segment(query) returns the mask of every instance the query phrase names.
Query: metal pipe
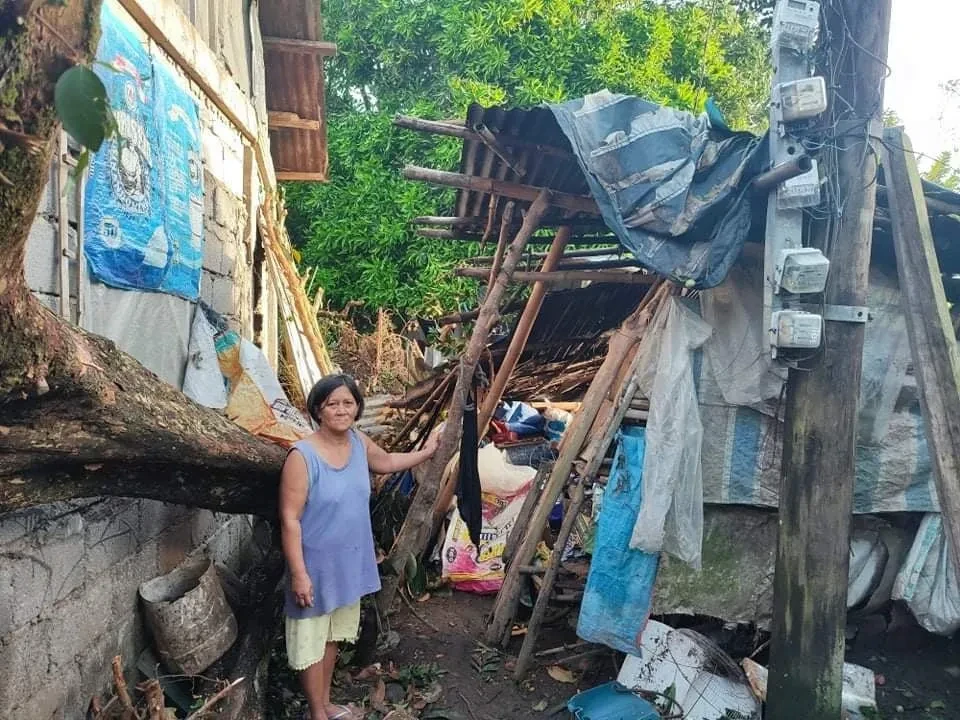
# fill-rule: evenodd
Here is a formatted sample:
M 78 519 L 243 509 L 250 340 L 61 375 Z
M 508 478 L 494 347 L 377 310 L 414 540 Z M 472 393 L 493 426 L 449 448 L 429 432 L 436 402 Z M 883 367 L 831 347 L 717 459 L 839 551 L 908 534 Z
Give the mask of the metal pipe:
M 800 155 L 755 177 L 752 182 L 753 188 L 759 192 L 767 192 L 788 180 L 810 171 L 813 167 L 811 158 L 806 155 Z

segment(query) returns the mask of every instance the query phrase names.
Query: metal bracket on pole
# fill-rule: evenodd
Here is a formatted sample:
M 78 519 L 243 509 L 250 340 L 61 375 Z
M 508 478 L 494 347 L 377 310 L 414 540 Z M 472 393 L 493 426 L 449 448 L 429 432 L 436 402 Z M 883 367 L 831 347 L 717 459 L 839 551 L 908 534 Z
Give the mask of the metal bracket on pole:
M 793 309 L 820 314 L 825 321 L 856 323 L 867 323 L 871 318 L 868 307 L 862 306 L 828 305 L 821 305 L 806 303 L 797 303 L 790 306 Z

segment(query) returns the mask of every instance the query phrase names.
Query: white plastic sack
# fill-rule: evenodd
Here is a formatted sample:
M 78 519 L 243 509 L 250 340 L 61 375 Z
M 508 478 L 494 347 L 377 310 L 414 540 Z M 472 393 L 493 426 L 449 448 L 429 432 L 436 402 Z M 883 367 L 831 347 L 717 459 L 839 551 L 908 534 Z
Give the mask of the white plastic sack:
M 703 432 L 694 383 L 692 353 L 710 338 L 711 328 L 674 297 L 657 312 L 637 352 L 642 354 L 637 376 L 640 393 L 650 399 L 650 410 L 646 427 L 646 448 L 643 467 L 641 506 L 629 547 L 651 553 L 665 551 L 696 568 L 700 569 L 703 526 L 703 494 L 700 458 Z
M 210 408 L 221 409 L 227 407 L 227 390 L 219 363 L 215 343 L 216 328 L 208 321 L 202 308 L 198 306 L 194 314 L 188 348 L 188 357 L 182 389 L 183 393 L 199 404 Z
M 506 458 L 506 454 L 491 443 L 478 451 L 478 471 L 482 492 L 491 494 L 503 498 L 509 498 L 514 496 L 531 482 L 536 473 L 535 469 L 529 466 L 511 465 Z
M 924 517 L 910 551 L 894 585 L 893 598 L 904 600 L 921 626 L 931 632 L 949 637 L 960 629 L 960 585 L 944 531 L 940 513 L 930 513 Z

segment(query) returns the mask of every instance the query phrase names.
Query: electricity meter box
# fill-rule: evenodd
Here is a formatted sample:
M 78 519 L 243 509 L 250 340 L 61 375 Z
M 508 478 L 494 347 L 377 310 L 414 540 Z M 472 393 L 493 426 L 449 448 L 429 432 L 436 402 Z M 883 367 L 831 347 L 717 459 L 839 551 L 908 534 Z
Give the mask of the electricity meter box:
M 785 291 L 794 294 L 813 294 L 822 293 L 825 289 L 830 263 L 820 250 L 815 248 L 793 248 L 781 250 L 775 268 L 775 293 Z
M 811 350 L 819 348 L 822 340 L 823 322 L 822 316 L 818 314 L 795 310 L 782 310 L 771 313 L 771 344 L 776 350 L 789 349 L 804 349 Z
M 811 160 L 812 166 L 809 171 L 785 181 L 777 187 L 777 207 L 782 210 L 799 209 L 820 205 L 821 197 L 819 167 L 816 160 Z
M 780 113 L 782 122 L 794 122 L 819 116 L 827 110 L 827 95 L 825 79 L 820 76 L 815 76 L 781 84 L 778 89 Z
M 812 50 L 818 38 L 820 15 L 820 3 L 812 0 L 779 0 L 775 9 L 772 28 L 772 40 L 774 47 L 787 48 L 803 52 Z

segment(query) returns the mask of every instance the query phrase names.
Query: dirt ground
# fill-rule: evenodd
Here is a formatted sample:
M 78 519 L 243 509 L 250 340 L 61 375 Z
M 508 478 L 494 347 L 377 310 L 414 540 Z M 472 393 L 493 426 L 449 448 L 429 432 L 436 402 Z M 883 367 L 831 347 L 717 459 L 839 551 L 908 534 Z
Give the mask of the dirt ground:
M 624 656 L 611 651 L 563 663 L 572 675 L 559 674 L 564 683 L 548 675 L 549 660 L 542 660 L 519 685 L 512 678 L 512 666 L 523 639 L 515 638 L 505 653 L 499 654 L 482 645 L 486 619 L 494 599 L 461 593 L 438 594 L 410 609 L 405 606 L 390 619 L 388 636 L 399 644 L 376 654 L 381 673 L 345 667 L 338 671 L 335 699 L 365 708 L 368 720 L 406 720 L 417 717 L 426 720 L 510 720 L 570 718 L 561 708 L 574 693 L 614 679 Z M 960 720 L 960 637 L 950 640 L 925 633 L 901 613 L 899 621 L 871 629 L 868 623 L 848 645 L 847 661 L 863 665 L 877 673 L 878 718 L 885 720 Z M 271 720 L 302 720 L 305 706 L 293 675 L 285 668 L 281 641 L 271 666 Z M 538 651 L 572 644 L 578 641 L 568 618 L 542 630 Z M 426 695 L 431 702 L 414 715 L 388 714 L 389 710 L 417 704 Z M 554 655 L 556 659 L 574 656 L 577 648 Z
M 383 676 L 387 707 L 402 705 L 410 683 L 427 687 L 436 682 L 443 691 L 439 698 L 420 713 L 422 720 L 518 720 L 547 717 L 577 692 L 613 679 L 622 657 L 611 651 L 568 663 L 574 682 L 559 682 L 548 675 L 545 663 L 533 669 L 524 683 L 518 684 L 512 678 L 513 662 L 523 638 L 515 638 L 506 652 L 501 654 L 483 646 L 485 619 L 492 607 L 493 598 L 461 593 L 433 597 L 415 606 L 415 614 L 405 606 L 390 619 L 389 630 L 399 635 L 399 645 L 377 655 L 377 661 L 387 674 Z M 301 720 L 305 706 L 291 674 L 282 667 L 282 649 L 278 649 L 271 667 L 271 720 Z M 376 694 L 377 677 L 371 677 L 350 681 L 346 670 L 338 672 L 337 700 L 365 706 L 371 720 L 381 718 L 384 714 L 371 711 L 371 696 Z M 542 630 L 538 651 L 578 642 L 573 629 L 565 620 Z M 577 648 L 555 655 L 560 659 L 578 654 Z M 388 674 L 392 666 L 400 680 L 392 680 Z M 354 668 L 348 672 L 355 679 L 359 672 Z M 564 712 L 554 717 L 568 717 Z

